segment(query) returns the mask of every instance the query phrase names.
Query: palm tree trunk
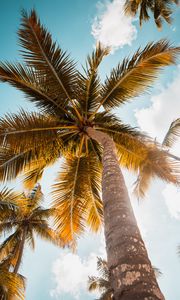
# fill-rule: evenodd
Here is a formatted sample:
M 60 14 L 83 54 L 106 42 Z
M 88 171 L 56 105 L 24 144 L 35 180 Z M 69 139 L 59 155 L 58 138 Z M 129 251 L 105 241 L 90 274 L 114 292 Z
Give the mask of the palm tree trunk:
M 87 132 L 89 136 L 99 142 L 103 147 L 103 164 L 102 187 L 102 193 L 104 212 L 104 219 L 105 235 L 107 254 L 108 266 L 110 274 L 110 280 L 114 293 L 114 299 L 119 300 L 163 300 L 165 299 L 160 290 L 150 261 L 135 218 L 131 205 L 128 193 L 121 170 L 120 169 L 116 153 L 115 145 L 112 139 L 106 134 L 102 132 L 94 130 L 93 128 L 87 128 Z
M 16 273 L 17 275 L 21 262 L 23 253 L 24 247 L 26 236 L 26 228 L 25 228 L 22 233 L 22 238 L 20 242 L 18 252 L 18 256 L 16 264 L 14 268 L 14 273 Z

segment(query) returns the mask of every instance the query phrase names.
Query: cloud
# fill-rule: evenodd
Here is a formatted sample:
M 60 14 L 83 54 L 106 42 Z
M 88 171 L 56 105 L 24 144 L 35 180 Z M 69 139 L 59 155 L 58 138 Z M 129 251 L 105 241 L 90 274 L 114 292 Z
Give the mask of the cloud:
M 100 235 L 100 245 L 97 253 L 93 252 L 89 253 L 90 254 L 83 258 L 76 254 L 69 252 L 65 253 L 61 253 L 58 259 L 54 262 L 52 267 L 53 279 L 55 283 L 55 288 L 50 292 L 51 296 L 55 298 L 59 298 L 59 295 L 66 294 L 70 294 L 76 299 L 81 298 L 81 293 L 87 293 L 87 286 L 88 276 L 92 275 L 96 276 L 98 275 L 97 268 L 97 256 L 105 257 L 105 250 L 104 239 L 103 235 Z
M 171 216 L 177 219 L 180 219 L 180 190 L 177 190 L 177 188 L 171 185 L 167 185 L 165 189 L 162 192 L 163 195 L 165 199 L 165 202 L 168 208 L 169 212 Z
M 151 98 L 151 104 L 149 107 L 138 110 L 135 111 L 135 115 L 138 125 L 142 130 L 146 132 L 151 136 L 159 139 L 157 140 L 162 141 L 172 121 L 180 117 L 180 100 L 179 96 L 180 76 L 180 70 L 173 82 L 168 85 L 167 87 L 162 89 L 160 93 L 156 95 Z
M 114 0 L 111 1 L 98 2 L 98 9 L 99 15 L 95 17 L 94 21 L 92 25 L 92 32 L 91 32 L 94 37 L 96 41 L 99 41 L 106 46 L 111 46 L 113 51 L 118 50 L 116 49 L 121 48 L 125 45 L 131 45 L 132 41 L 136 39 L 137 33 L 136 27 L 132 23 L 132 18 L 124 15 L 124 4 L 125 0 Z
M 179 95 L 180 77 L 180 73 L 179 69 L 176 75 L 176 77 L 167 87 L 162 89 L 160 93 L 156 95 L 151 98 L 151 104 L 149 107 L 138 110 L 136 110 L 135 115 L 138 125 L 142 130 L 146 132 L 152 137 L 157 138 L 161 142 L 162 142 L 167 132 L 172 121 L 180 117 L 180 99 Z M 180 191 L 174 186 L 168 184 L 162 191 L 163 196 L 169 212 L 172 217 L 180 219 Z M 171 150 L 171 152 L 180 157 L 180 140 L 179 140 Z

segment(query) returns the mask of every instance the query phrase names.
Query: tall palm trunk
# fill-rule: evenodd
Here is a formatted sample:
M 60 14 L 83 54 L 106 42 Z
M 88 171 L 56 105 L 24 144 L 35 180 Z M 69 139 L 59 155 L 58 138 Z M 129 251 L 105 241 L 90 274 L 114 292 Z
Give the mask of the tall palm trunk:
M 92 128 L 87 128 L 87 132 L 89 136 L 99 142 L 103 147 L 103 164 L 102 187 L 102 192 L 104 211 L 104 217 L 105 235 L 107 254 L 109 272 L 111 285 L 114 291 L 114 298 L 117 300 L 163 300 L 164 298 L 160 290 L 143 241 L 141 237 L 131 205 L 124 179 L 117 160 L 115 145 L 112 139 L 107 134 L 97 131 Z
M 25 227 L 22 233 L 22 238 L 21 240 L 18 249 L 19 247 L 18 252 L 18 256 L 16 264 L 14 268 L 14 273 L 16 273 L 17 275 L 22 259 L 22 258 L 24 247 L 26 236 L 26 229 Z

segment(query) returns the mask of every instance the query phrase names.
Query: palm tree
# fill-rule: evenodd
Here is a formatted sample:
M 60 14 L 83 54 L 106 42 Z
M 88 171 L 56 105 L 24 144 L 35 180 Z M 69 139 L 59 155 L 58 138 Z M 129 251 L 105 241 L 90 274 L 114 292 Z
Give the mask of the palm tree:
M 135 16 L 138 12 L 139 14 L 139 18 L 140 24 L 141 26 L 143 21 L 148 21 L 150 17 L 148 12 L 152 12 L 154 15 L 154 19 L 156 24 L 158 28 L 161 28 L 163 19 L 168 23 L 171 24 L 172 18 L 171 20 L 172 8 L 172 4 L 178 4 L 180 0 L 126 0 L 125 7 L 125 14 Z
M 75 64 L 66 53 L 53 42 L 50 34 L 40 22 L 34 9 L 29 15 L 23 12 L 21 27 L 19 31 L 19 43 L 23 47 L 22 54 L 26 64 L 0 63 L 0 81 L 7 82 L 24 92 L 28 99 L 40 108 L 40 113 L 30 113 L 22 110 L 16 114 L 9 114 L 0 120 L 0 137 L 2 146 L 0 150 L 0 176 L 3 181 L 15 178 L 21 172 L 25 172 L 25 181 L 41 176 L 44 168 L 61 158 L 60 170 L 53 191 L 54 203 L 57 213 L 55 219 L 56 228 L 67 244 L 73 241 L 83 232 L 87 224 L 95 231 L 99 230 L 104 215 L 105 236 L 111 284 L 114 291 L 115 299 L 141 299 L 148 296 L 154 299 L 164 299 L 160 291 L 135 219 L 122 173 L 119 166 L 124 167 L 138 173 L 136 188 L 138 194 L 143 195 L 149 184 L 150 178 L 158 177 L 168 182 L 178 183 L 178 172 L 175 163 L 166 151 L 162 151 L 160 146 L 134 128 L 124 124 L 110 111 L 115 108 L 140 95 L 150 87 L 163 67 L 174 64 L 177 56 L 180 52 L 180 48 L 171 47 L 166 40 L 148 44 L 144 49 L 140 49 L 130 58 L 126 58 L 113 69 L 103 85 L 101 84 L 98 73 L 98 67 L 105 56 L 109 53 L 109 49 L 97 44 L 96 50 L 88 58 L 83 74 L 76 70 Z M 102 176 L 102 193 L 103 203 L 101 200 L 101 174 Z
M 57 244 L 56 240 L 56 236 L 54 231 L 48 223 L 49 219 L 52 215 L 53 209 L 45 209 L 40 206 L 42 199 L 41 187 L 38 183 L 31 192 L 26 196 L 22 194 L 14 199 L 14 202 L 17 208 L 13 213 L 14 214 L 4 216 L 0 223 L 0 232 L 8 235 L 5 240 L 0 246 L 0 258 L 1 260 L 11 254 L 12 258 L 11 263 L 14 267 L 13 271 L 16 273 L 18 272 L 22 259 L 25 243 L 29 244 L 34 250 L 34 235 L 35 233 L 43 239 Z M 63 245 L 62 244 L 59 240 L 59 245 Z
M 113 291 L 110 284 L 109 272 L 107 264 L 107 261 L 99 257 L 97 259 L 97 270 L 99 271 L 100 277 L 90 276 L 88 282 L 88 291 L 90 292 L 95 291 L 99 291 L 101 294 L 100 298 L 97 300 L 109 300 L 113 299 Z
M 97 260 L 97 269 L 99 272 L 100 277 L 90 276 L 89 275 L 88 286 L 88 291 L 90 292 L 95 291 L 99 291 L 101 294 L 100 298 L 97 300 L 109 300 L 113 299 L 113 291 L 110 282 L 110 276 L 108 268 L 107 261 L 103 259 L 100 257 L 98 257 Z M 153 268 L 157 279 L 160 275 L 162 275 L 161 271 L 158 268 L 154 267 Z
M 24 300 L 25 298 L 25 279 L 22 275 L 14 273 L 15 272 L 10 271 L 11 259 L 12 258 L 8 257 L 6 259 L 0 262 L 0 300 Z

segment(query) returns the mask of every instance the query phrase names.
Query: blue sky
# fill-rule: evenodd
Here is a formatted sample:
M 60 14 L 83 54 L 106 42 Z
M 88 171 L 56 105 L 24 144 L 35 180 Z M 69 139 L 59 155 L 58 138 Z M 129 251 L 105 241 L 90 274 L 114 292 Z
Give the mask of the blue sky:
M 123 57 L 133 53 L 140 46 L 144 46 L 148 42 L 157 40 L 165 37 L 176 45 L 180 45 L 180 9 L 174 13 L 174 23 L 170 26 L 164 24 L 163 30 L 159 32 L 152 21 L 146 24 L 140 29 L 137 21 L 125 20 L 118 8 L 122 6 L 123 0 L 104 1 L 84 0 L 65 0 L 13 1 L 7 0 L 1 2 L 0 17 L 0 35 L 1 39 L 0 56 L 0 61 L 16 61 L 20 59 L 16 33 L 20 23 L 20 12 L 22 8 L 29 9 L 35 7 L 42 21 L 51 32 L 54 38 L 64 50 L 67 50 L 78 63 L 79 69 L 84 62 L 87 54 L 91 52 L 98 38 L 106 43 L 112 43 L 114 51 L 103 61 L 100 71 L 103 80 L 106 75 Z M 88 232 L 85 237 L 80 239 L 77 254 L 72 254 L 67 251 L 37 240 L 35 253 L 30 250 L 26 251 L 23 259 L 22 274 L 27 275 L 27 300 L 46 299 L 57 299 L 70 300 L 78 298 L 83 300 L 96 298 L 85 292 L 85 278 L 89 272 L 94 272 L 96 255 L 104 255 L 102 234 L 95 236 Z M 178 284 L 180 272 L 180 259 L 177 255 L 177 246 L 180 242 L 180 195 L 180 191 L 173 187 L 156 181 L 151 187 L 146 200 L 139 204 L 132 195 L 133 204 L 143 236 L 146 242 L 153 265 L 159 267 L 164 274 L 160 279 L 160 285 L 165 295 L 167 300 L 178 299 L 180 293 Z M 180 68 L 177 66 L 166 69 L 156 83 L 152 92 L 115 111 L 124 121 L 145 131 L 155 138 L 162 139 L 171 121 L 180 116 L 180 105 L 179 100 L 180 88 Z M 20 107 L 33 111 L 33 105 L 27 102 L 21 93 L 5 84 L 0 84 L 0 112 L 1 116 L 8 112 L 18 111 Z M 51 197 L 47 194 L 54 179 L 58 166 L 54 166 L 51 170 L 47 171 L 42 181 L 42 186 L 48 203 Z M 131 194 L 132 187 L 135 178 L 125 171 L 125 178 Z M 176 154 L 180 156 L 178 144 L 174 150 Z

